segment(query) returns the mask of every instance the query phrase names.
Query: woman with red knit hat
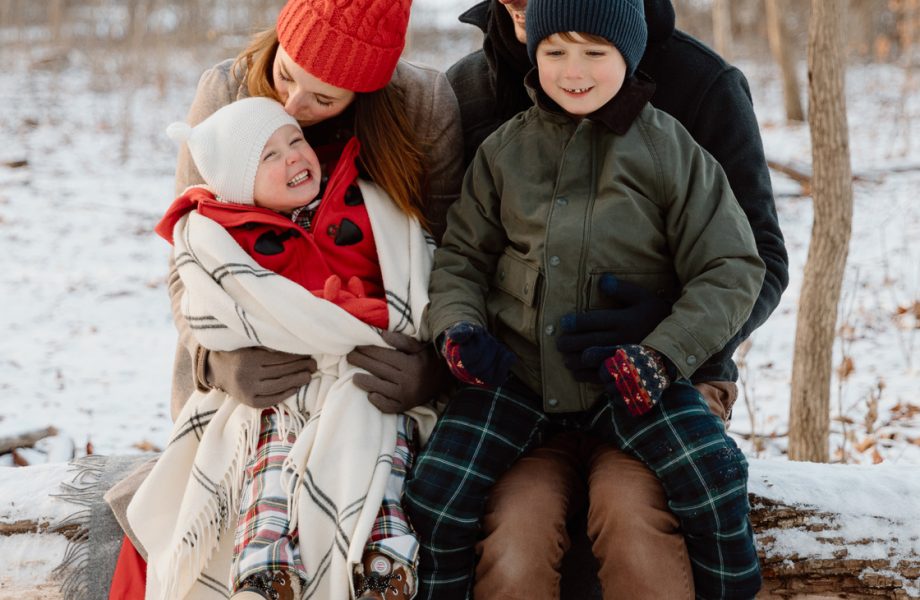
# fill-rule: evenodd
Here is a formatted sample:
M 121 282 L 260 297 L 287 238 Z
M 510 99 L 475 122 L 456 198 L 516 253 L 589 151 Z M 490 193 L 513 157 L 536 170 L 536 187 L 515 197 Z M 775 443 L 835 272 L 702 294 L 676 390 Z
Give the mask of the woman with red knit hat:
M 419 219 L 436 241 L 443 234 L 446 208 L 458 197 L 462 173 L 462 147 L 458 104 L 443 73 L 399 60 L 404 44 L 411 0 L 289 0 L 279 14 L 276 27 L 255 35 L 247 48 L 234 60 L 226 60 L 203 73 L 186 121 L 194 127 L 224 105 L 249 96 L 276 98 L 299 123 L 319 156 L 323 173 L 330 173 L 349 140 L 356 137 L 361 146 L 357 162 L 361 176 L 379 185 L 402 211 Z M 218 548 L 198 547 L 198 538 L 189 542 L 198 553 L 213 553 L 212 561 L 233 563 L 235 571 L 214 579 L 212 571 L 196 575 L 193 587 L 181 597 L 226 597 L 228 584 L 235 598 L 325 598 L 324 587 L 335 555 L 325 564 L 298 565 L 297 528 L 308 537 L 311 524 L 284 525 L 284 506 L 256 502 L 242 507 L 235 538 L 254 541 L 255 552 L 250 554 L 228 534 Z M 172 415 L 175 419 L 193 390 L 221 389 L 248 406 L 266 410 L 288 398 L 308 383 L 317 365 L 311 358 L 259 348 L 248 348 L 224 352 L 206 350 L 197 344 L 180 306 L 184 288 L 173 265 L 168 285 L 179 338 L 173 383 Z M 383 331 L 380 336 L 393 348 L 360 347 L 348 355 L 349 362 L 368 371 L 354 376 L 355 384 L 368 392 L 368 399 L 384 413 L 402 412 L 437 396 L 442 370 L 430 347 L 398 333 Z M 400 507 L 384 501 L 352 583 L 357 598 L 411 598 L 414 594 L 414 547 L 404 545 L 407 531 L 392 512 Z M 110 598 L 136 598 L 143 593 L 143 562 L 127 541 L 115 574 Z M 144 551 L 124 517 L 124 509 L 137 484 L 125 482 L 107 497 L 135 547 Z M 176 177 L 176 192 L 203 181 L 185 146 L 180 151 Z M 330 517 L 337 525 L 358 507 L 329 507 Z M 245 489 L 260 487 L 258 467 L 247 465 Z M 218 503 L 221 526 L 226 524 L 227 508 L 240 503 L 232 496 Z M 341 235 L 344 224 L 324 233 L 345 242 L 356 237 Z M 334 552 L 345 553 L 351 542 L 343 531 Z M 404 471 L 411 465 L 412 455 L 392 457 Z M 409 448 L 416 443 L 411 432 L 402 432 L 400 443 Z M 360 192 L 345 202 L 361 204 Z M 404 476 L 397 464 L 391 480 Z M 261 461 L 271 469 L 270 457 Z

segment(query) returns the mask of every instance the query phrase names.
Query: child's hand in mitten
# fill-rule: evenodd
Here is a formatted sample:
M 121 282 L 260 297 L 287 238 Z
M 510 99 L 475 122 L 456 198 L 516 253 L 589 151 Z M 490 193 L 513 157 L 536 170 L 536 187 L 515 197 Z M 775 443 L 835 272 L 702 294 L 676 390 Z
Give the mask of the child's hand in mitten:
M 458 379 L 464 383 L 481 386 L 497 386 L 505 382 L 517 358 L 509 349 L 496 339 L 482 327 L 468 322 L 461 322 L 452 326 L 444 333 L 441 351 L 446 360 L 451 373 Z
M 638 345 L 621 345 L 614 348 L 613 355 L 604 359 L 599 369 L 601 380 L 609 393 L 620 396 L 629 412 L 634 416 L 640 416 L 651 410 L 674 378 L 674 367 L 670 366 L 667 358 L 649 347 Z

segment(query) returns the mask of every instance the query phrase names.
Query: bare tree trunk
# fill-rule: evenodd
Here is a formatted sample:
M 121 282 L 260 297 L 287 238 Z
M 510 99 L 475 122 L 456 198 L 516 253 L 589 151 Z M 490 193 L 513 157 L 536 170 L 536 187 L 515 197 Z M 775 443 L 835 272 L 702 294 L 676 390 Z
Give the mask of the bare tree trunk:
M 772 54 L 780 68 L 783 84 L 784 104 L 787 121 L 805 121 L 796 72 L 796 62 L 792 51 L 787 28 L 784 21 L 784 17 L 787 7 L 782 0 L 765 0 L 768 39 Z
M 56 44 L 61 43 L 61 32 L 65 8 L 63 0 L 52 0 L 48 5 L 48 15 L 49 29 L 51 33 L 52 41 Z
M 732 53 L 732 25 L 730 5 L 729 0 L 714 0 L 712 7 L 713 29 L 714 48 L 719 55 L 728 60 Z
M 829 404 L 833 341 L 835 336 L 837 312 L 852 223 L 852 187 L 844 88 L 843 24 L 845 16 L 845 4 L 834 0 L 813 0 L 808 49 L 810 128 L 812 143 L 814 221 L 799 303 L 793 365 L 790 418 L 789 459 L 828 462 Z
M 903 132 L 904 154 L 908 152 L 911 147 L 911 132 L 913 128 L 911 121 L 911 112 L 908 107 L 909 98 L 915 88 L 913 79 L 914 75 L 914 53 L 913 49 L 917 29 L 920 25 L 920 0 L 904 0 L 901 4 L 901 22 L 899 28 L 899 44 L 901 48 L 901 59 L 903 64 L 904 78 L 897 119 L 899 125 L 898 129 Z

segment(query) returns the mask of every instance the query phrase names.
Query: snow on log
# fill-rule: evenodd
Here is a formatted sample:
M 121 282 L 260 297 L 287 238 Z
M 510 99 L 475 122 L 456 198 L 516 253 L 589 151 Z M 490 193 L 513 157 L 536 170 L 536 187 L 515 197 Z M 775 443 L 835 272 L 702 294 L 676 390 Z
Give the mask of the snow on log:
M 920 598 L 920 467 L 883 464 L 863 466 L 751 460 L 749 483 L 753 523 L 762 557 L 764 580 L 763 598 L 809 594 L 830 597 Z
M 37 598 L 56 600 L 63 597 L 60 589 L 63 578 L 55 574 L 55 569 L 62 564 L 71 539 L 81 534 L 78 528 L 67 522 L 73 508 L 57 498 L 62 483 L 72 481 L 73 473 L 68 462 L 26 467 L 0 467 L 0 599 Z
M 857 466 L 750 460 L 752 518 L 762 556 L 764 589 L 757 598 L 920 598 L 920 467 L 891 465 Z M 66 562 L 67 554 L 86 532 L 73 525 L 74 507 L 60 496 L 62 485 L 72 484 L 75 475 L 71 465 L 62 463 L 20 468 L 0 467 L 0 599 L 39 597 L 52 600 L 64 597 L 58 588 L 67 576 L 67 568 L 54 570 Z

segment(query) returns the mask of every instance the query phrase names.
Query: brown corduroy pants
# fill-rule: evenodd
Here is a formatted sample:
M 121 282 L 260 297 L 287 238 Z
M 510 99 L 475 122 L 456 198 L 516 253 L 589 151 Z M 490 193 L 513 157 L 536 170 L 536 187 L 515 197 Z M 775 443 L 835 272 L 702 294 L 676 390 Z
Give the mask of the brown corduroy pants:
M 570 545 L 567 529 L 568 517 L 587 506 L 587 532 L 600 567 L 598 574 L 604 599 L 642 598 L 694 599 L 694 588 L 686 546 L 675 515 L 669 511 L 662 486 L 651 470 L 634 457 L 578 432 L 564 432 L 518 461 L 493 487 L 482 523 L 484 536 L 476 548 L 479 555 L 474 592 L 476 600 L 557 600 L 560 594 L 561 562 Z M 697 386 L 713 413 L 726 421 L 738 393 L 736 385 L 730 382 L 709 382 Z

